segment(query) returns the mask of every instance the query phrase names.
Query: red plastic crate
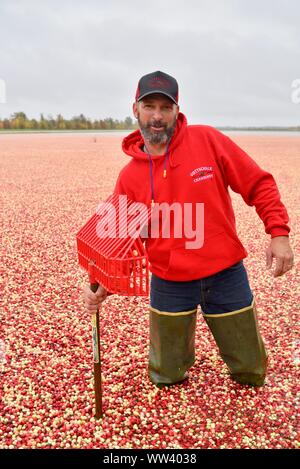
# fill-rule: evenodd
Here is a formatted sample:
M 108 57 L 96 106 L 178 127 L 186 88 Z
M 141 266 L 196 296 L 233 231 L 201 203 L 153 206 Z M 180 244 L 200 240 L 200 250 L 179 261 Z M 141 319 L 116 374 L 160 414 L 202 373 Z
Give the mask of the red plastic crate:
M 148 296 L 149 292 L 149 265 L 148 258 L 140 234 L 145 225 L 147 225 L 151 214 L 151 208 L 147 208 L 141 219 L 141 224 L 134 236 L 119 237 L 119 233 L 120 225 L 124 226 L 125 221 L 124 214 L 124 208 L 127 212 L 127 221 L 126 228 L 134 218 L 134 214 L 128 215 L 128 208 L 136 203 L 126 198 L 126 208 L 124 202 L 121 210 L 119 206 L 119 195 L 113 194 L 100 205 L 96 212 L 80 230 L 77 235 L 77 245 L 78 257 L 80 266 L 90 273 L 92 272 L 93 281 L 99 283 L 110 292 L 128 296 Z M 106 214 L 106 219 L 111 220 L 115 216 L 115 224 L 117 233 L 115 237 L 101 237 L 97 228 L 103 221 Z M 108 218 L 107 215 L 108 211 L 103 209 L 109 205 L 114 208 Z

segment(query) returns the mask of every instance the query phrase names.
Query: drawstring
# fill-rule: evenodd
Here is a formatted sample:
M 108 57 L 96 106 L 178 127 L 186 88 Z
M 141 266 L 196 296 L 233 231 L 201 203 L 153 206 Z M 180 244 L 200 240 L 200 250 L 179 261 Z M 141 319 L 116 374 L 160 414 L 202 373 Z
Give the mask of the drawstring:
M 166 162 L 169 156 L 169 152 L 168 150 L 169 144 L 167 147 L 166 153 L 164 159 L 164 168 L 163 177 L 165 178 L 167 177 Z
M 150 175 L 151 193 L 151 205 L 153 208 L 154 202 L 154 191 L 153 174 L 153 162 L 149 153 L 147 153 L 149 158 L 150 166 Z
M 151 194 L 151 206 L 155 205 L 154 204 L 154 190 L 153 171 L 153 162 L 151 156 L 151 155 L 148 150 L 146 144 L 144 144 L 144 147 L 147 153 L 149 159 L 150 167 L 150 174 Z M 166 178 L 167 176 L 167 174 L 166 163 L 169 157 L 169 142 L 168 144 L 164 158 L 164 164 L 163 177 Z

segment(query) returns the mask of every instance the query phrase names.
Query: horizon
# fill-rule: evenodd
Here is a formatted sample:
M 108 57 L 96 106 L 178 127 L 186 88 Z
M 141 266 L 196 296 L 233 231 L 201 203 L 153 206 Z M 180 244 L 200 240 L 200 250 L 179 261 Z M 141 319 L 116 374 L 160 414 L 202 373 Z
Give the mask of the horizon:
M 30 127 L 25 129 L 20 127 L 12 128 L 1 128 L 0 124 L 0 131 L 10 131 L 19 130 L 28 131 L 32 130 L 57 131 L 91 131 L 96 130 L 100 131 L 119 130 L 134 130 L 134 128 L 138 128 L 138 121 L 130 116 L 126 116 L 122 119 L 117 119 L 111 116 L 100 117 L 92 119 L 82 113 L 78 113 L 67 120 L 62 114 L 57 114 L 56 116 L 48 115 L 45 118 L 44 113 L 40 113 L 40 118 L 32 118 L 22 111 L 12 113 L 9 117 L 0 117 L 0 123 L 6 121 L 12 121 L 15 115 L 20 114 L 25 114 L 27 122 L 34 121 L 41 124 L 42 116 L 45 121 L 57 121 L 60 117 L 65 122 L 70 122 L 81 117 L 92 124 L 99 122 L 113 121 L 114 125 L 123 125 L 128 119 L 132 121 L 131 126 L 121 128 L 115 127 L 107 128 L 75 129 L 77 128 L 61 129 L 57 128 L 53 129 L 37 129 Z M 269 130 L 291 129 L 296 131 L 300 131 L 300 119 L 298 125 L 274 125 L 270 124 L 266 125 L 235 125 L 229 124 L 219 125 L 215 125 L 216 128 L 229 130 L 240 129 L 266 130 L 271 129 Z

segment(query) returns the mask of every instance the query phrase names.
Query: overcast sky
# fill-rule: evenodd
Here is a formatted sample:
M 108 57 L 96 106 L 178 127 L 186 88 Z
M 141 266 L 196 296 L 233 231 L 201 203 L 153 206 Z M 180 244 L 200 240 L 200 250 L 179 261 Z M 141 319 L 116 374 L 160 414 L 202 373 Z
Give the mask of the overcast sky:
M 151 0 L 144 2 L 137 0 L 0 0 L 0 78 L 6 83 L 6 103 L 0 103 L 0 117 L 7 117 L 15 111 L 24 111 L 30 118 L 60 113 L 68 118 L 82 113 L 91 118 L 111 117 L 121 119 L 132 114 L 132 105 L 138 80 L 142 75 L 160 69 L 178 80 L 181 111 L 187 116 L 189 122 L 213 125 L 300 125 L 300 105 L 292 102 L 292 82 L 300 76 L 300 0 Z

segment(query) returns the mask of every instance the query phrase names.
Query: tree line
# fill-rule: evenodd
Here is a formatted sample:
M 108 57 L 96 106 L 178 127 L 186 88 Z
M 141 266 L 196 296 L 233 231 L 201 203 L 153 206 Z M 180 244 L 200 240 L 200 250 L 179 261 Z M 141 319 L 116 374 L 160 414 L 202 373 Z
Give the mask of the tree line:
M 42 113 L 39 119 L 29 119 L 24 112 L 16 112 L 8 118 L 0 119 L 0 131 L 8 129 L 17 130 L 87 130 L 125 130 L 137 128 L 137 125 L 129 115 L 123 120 L 119 120 L 109 117 L 104 119 L 92 120 L 86 117 L 82 114 L 75 116 L 70 119 L 66 119 L 59 113 L 55 118 L 49 114 L 46 119 Z

